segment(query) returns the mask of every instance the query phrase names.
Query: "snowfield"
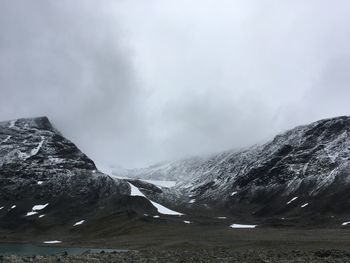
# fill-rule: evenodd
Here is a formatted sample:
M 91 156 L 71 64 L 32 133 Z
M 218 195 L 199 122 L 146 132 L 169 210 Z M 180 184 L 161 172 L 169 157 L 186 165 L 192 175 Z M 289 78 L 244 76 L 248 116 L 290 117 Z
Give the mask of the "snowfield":
M 156 207 L 159 213 L 169 215 L 180 216 L 184 215 L 183 214 L 170 209 L 165 207 L 164 206 L 153 201 L 152 201 L 145 196 L 137 187 L 130 183 L 129 183 L 131 190 L 130 196 L 141 196 L 147 198 L 152 204 L 152 205 Z
M 248 229 L 252 228 L 256 228 L 257 225 L 252 225 L 238 224 L 233 224 L 229 226 L 232 228 L 248 228 Z

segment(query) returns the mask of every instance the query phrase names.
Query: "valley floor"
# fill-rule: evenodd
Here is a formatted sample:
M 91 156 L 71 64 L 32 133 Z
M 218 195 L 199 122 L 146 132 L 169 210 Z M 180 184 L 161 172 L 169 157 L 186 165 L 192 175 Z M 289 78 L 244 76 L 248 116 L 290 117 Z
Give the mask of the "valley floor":
M 350 253 L 345 251 L 337 250 L 318 250 L 312 251 L 290 250 L 260 250 L 248 249 L 244 250 L 224 249 L 218 249 L 194 250 L 148 250 L 111 253 L 72 255 L 33 256 L 29 257 L 9 256 L 0 258 L 0 262 L 6 263 L 39 262 L 76 262 L 97 262 L 103 262 L 107 263 L 114 262 L 156 262 L 208 262 L 261 262 L 263 263 L 282 262 L 286 263 L 291 262 L 306 262 L 310 263 L 317 262 L 327 262 L 332 263 L 339 262 L 350 262 Z
M 53 230 L 49 233 L 63 241 L 62 246 L 85 247 L 99 247 L 121 249 L 130 249 L 126 252 L 92 254 L 87 252 L 81 255 L 61 255 L 26 257 L 16 256 L 6 256 L 0 257 L 0 262 L 115 262 L 286 262 L 350 262 L 350 229 L 305 229 L 283 228 L 233 229 L 217 226 L 200 226 L 176 225 L 166 224 L 151 227 L 146 225 L 136 227 L 131 230 L 124 230 L 117 233 L 96 233 L 92 236 L 81 231 L 77 233 L 60 233 Z M 28 233 L 18 236 L 8 233 L 4 236 L 2 232 L 0 240 L 4 242 L 14 241 L 40 243 L 40 240 L 48 240 L 49 236 L 44 235 L 32 236 Z

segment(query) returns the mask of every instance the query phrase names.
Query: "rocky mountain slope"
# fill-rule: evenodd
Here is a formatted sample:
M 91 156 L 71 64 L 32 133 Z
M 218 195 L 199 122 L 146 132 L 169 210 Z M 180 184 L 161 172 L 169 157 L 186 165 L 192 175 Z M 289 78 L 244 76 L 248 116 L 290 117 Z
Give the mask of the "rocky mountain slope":
M 350 117 L 338 117 L 330 119 L 321 120 L 311 124 L 297 127 L 277 136 L 270 142 L 239 151 L 231 151 L 203 158 L 195 158 L 159 165 L 144 169 L 129 171 L 128 176 L 132 178 L 159 179 L 165 178 L 178 180 L 176 186 L 169 189 L 165 188 L 159 193 L 146 186 L 139 189 L 152 198 L 168 204 L 206 211 L 213 209 L 218 210 L 226 215 L 243 218 L 253 221 L 262 218 L 268 218 L 301 222 L 305 224 L 311 222 L 333 222 L 338 225 L 350 216 Z
M 129 183 L 123 180 L 114 179 L 98 171 L 93 161 L 84 154 L 71 142 L 65 138 L 54 128 L 46 117 L 23 119 L 4 122 L 0 122 L 0 229 L 24 229 L 28 227 L 34 227 L 44 229 L 59 225 L 77 226 L 102 217 L 150 213 L 154 215 L 158 211 L 146 198 L 138 196 L 131 196 L 131 188 Z

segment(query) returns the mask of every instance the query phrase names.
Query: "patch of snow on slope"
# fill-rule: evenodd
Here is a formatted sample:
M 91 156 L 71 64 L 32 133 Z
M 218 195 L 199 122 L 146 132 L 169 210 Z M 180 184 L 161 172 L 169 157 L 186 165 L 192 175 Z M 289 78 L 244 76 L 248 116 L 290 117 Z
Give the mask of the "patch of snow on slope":
M 39 213 L 37 212 L 30 211 L 32 212 L 28 212 L 26 215 L 26 217 L 31 216 Z
M 301 208 L 303 208 L 309 205 L 310 204 L 306 203 L 302 205 L 301 204 Z
M 54 240 L 52 241 L 45 241 L 42 243 L 47 244 L 57 244 L 62 243 L 62 241 Z
M 227 219 L 227 217 L 217 217 L 217 219 Z
M 16 120 L 11 120 L 9 126 L 8 127 L 10 128 L 14 128 L 16 123 Z
M 251 225 L 237 224 L 233 224 L 229 226 L 232 228 L 254 228 L 258 225 Z
M 45 140 L 44 141 L 44 137 L 41 137 L 41 140 L 37 147 L 31 150 L 30 156 L 33 156 L 37 154 L 41 148 Z
M 157 209 L 159 213 L 169 215 L 174 215 L 179 216 L 183 215 L 183 214 L 172 210 L 165 207 L 157 203 L 150 200 L 150 201 Z
M 189 224 L 192 222 L 188 221 L 184 220 L 186 221 L 183 221 L 184 223 Z
M 12 209 L 16 208 L 16 205 L 13 205 L 13 207 L 12 205 L 10 209 Z
M 350 221 L 346 222 L 344 222 L 343 221 L 342 226 L 346 226 L 346 225 L 350 224 Z
M 6 137 L 1 143 L 4 143 L 8 141 L 11 137 L 10 135 Z
M 43 184 L 43 181 L 38 181 L 37 184 L 39 185 Z
M 298 197 L 294 197 L 289 201 L 286 203 L 289 204 L 296 200 L 297 198 L 298 200 Z
M 175 215 L 179 216 L 183 215 L 183 214 L 172 210 L 165 207 L 160 204 L 157 203 L 150 200 L 136 187 L 130 183 L 129 183 L 131 190 L 131 196 L 141 196 L 147 198 L 152 204 L 152 205 L 156 207 L 159 213 L 169 215 Z
M 3 207 L 0 207 L 0 211 L 1 210 L 5 207 L 1 206 Z
M 82 220 L 77 222 L 72 226 L 77 226 L 82 224 L 86 221 L 84 220 Z
M 192 199 L 188 202 L 191 204 L 195 203 L 197 201 L 194 199 Z
M 139 189 L 130 183 L 129 183 L 131 190 L 131 191 L 130 195 L 133 196 L 139 196 L 146 197 Z
M 41 218 L 45 216 L 44 214 L 42 215 L 40 215 L 39 218 Z
M 44 204 L 46 205 L 37 205 L 33 206 L 32 210 L 35 211 L 41 210 L 48 206 L 50 204 L 48 203 Z
M 235 191 L 231 193 L 231 196 L 233 196 L 237 194 L 237 192 Z

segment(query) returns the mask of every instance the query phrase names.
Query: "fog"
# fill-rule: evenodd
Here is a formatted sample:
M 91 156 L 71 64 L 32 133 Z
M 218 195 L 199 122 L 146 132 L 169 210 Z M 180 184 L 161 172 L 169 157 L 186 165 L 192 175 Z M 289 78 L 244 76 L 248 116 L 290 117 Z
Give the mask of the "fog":
M 136 0 L 119 1 L 97 0 L 0 0 L 0 120 L 47 115 L 59 130 L 99 164 L 129 167 L 142 167 L 165 160 L 171 160 L 248 146 L 266 140 L 272 136 L 287 129 L 324 118 L 350 114 L 350 50 L 348 46 L 350 38 L 350 2 L 345 0 L 332 1 L 314 0 L 307 1 L 289 0 L 285 1 L 259 0 L 186 1 Z

